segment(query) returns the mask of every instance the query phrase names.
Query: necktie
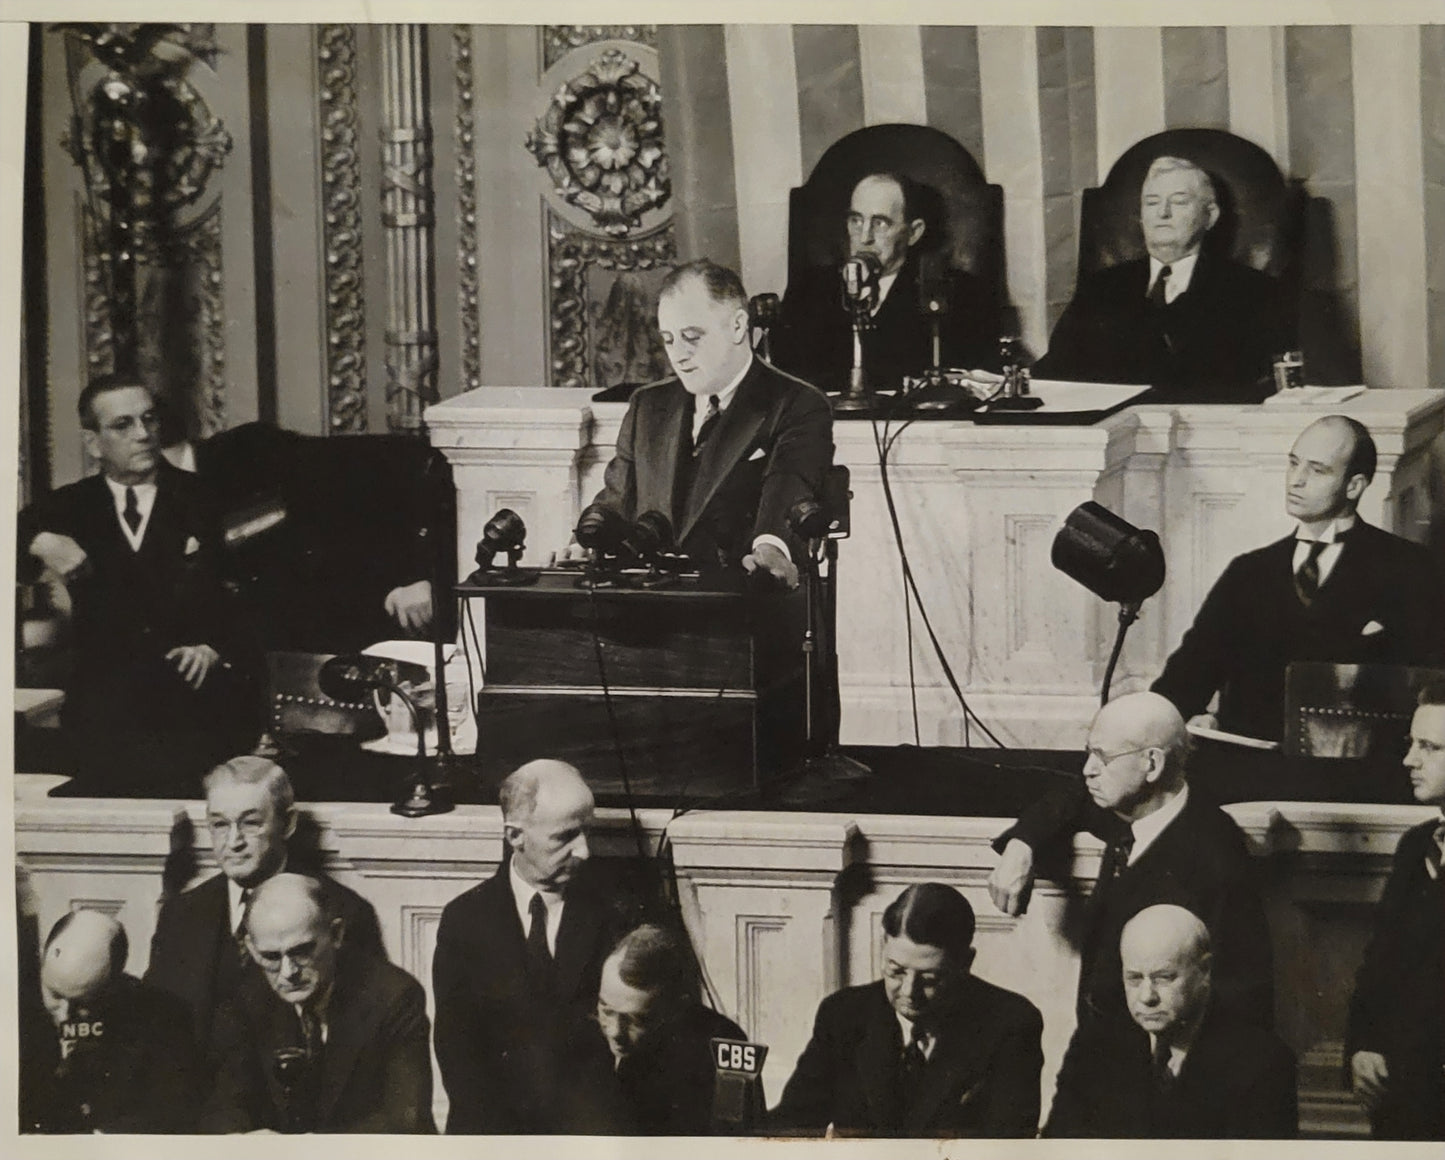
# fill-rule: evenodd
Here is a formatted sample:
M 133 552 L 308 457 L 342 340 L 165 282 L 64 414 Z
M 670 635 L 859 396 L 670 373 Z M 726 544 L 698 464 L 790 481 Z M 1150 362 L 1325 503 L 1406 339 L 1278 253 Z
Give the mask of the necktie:
M 1320 586 L 1320 575 L 1319 558 L 1327 544 L 1319 540 L 1311 541 L 1308 554 L 1295 575 L 1296 590 L 1301 600 L 1306 606 L 1310 605 L 1318 594 Z
M 547 940 L 547 908 L 539 891 L 533 895 L 529 905 L 529 927 L 526 943 L 526 951 L 530 976 L 544 990 L 550 990 L 552 978 L 553 961 Z
M 1127 867 L 1134 840 L 1133 829 L 1125 825 L 1107 845 L 1101 863 L 1099 878 L 1095 888 L 1095 898 L 1103 898 L 1117 881 Z
M 307 1059 L 313 1061 L 319 1057 L 323 1047 L 322 1024 L 316 1013 L 303 1006 L 298 1011 L 302 1040 Z
M 246 918 L 245 909 L 248 904 L 252 892 L 250 888 L 245 888 L 242 892 L 240 901 L 241 917 L 234 930 L 234 937 L 238 953 L 238 960 L 240 965 L 243 969 L 251 959 L 246 942 Z
M 1169 1046 L 1161 1040 L 1157 1040 L 1155 1044 L 1152 1056 L 1152 1073 L 1156 1088 L 1162 1093 L 1166 1093 L 1172 1090 L 1178 1078 L 1172 1071 L 1169 1066 L 1171 1052 Z
M 1445 859 L 1445 821 L 1441 821 L 1436 827 L 1432 835 L 1432 841 L 1426 850 L 1425 857 L 1426 870 L 1431 879 L 1438 883 L 1442 882 L 1442 859 Z
M 1159 272 L 1146 297 L 1150 304 L 1155 307 L 1162 307 L 1166 305 L 1166 293 L 1167 283 L 1172 271 L 1170 265 L 1163 265 Z
M 923 1049 L 924 1033 L 915 1025 L 912 1029 L 910 1038 L 900 1054 L 895 1085 L 896 1105 L 898 1109 L 898 1127 L 902 1124 L 916 1091 L 919 1079 L 927 1064 L 927 1057 Z
M 719 398 L 715 395 L 710 395 L 708 399 L 708 407 L 703 422 L 694 438 L 693 455 L 697 456 L 717 425 L 720 417 Z
M 127 486 L 125 493 L 125 504 L 123 512 L 123 517 L 132 534 L 138 531 L 141 521 L 141 515 L 139 511 L 137 495 L 133 487 Z

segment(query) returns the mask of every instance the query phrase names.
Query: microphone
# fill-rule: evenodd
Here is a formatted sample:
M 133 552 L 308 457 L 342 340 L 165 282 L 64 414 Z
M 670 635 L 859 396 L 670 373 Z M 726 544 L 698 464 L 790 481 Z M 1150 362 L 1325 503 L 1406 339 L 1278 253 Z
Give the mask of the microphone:
M 776 293 L 764 293 L 753 296 L 749 302 L 749 323 L 752 327 L 767 330 L 776 325 L 780 315 L 780 299 Z
M 599 556 L 605 553 L 616 554 L 628 538 L 630 528 L 627 521 L 614 509 L 599 503 L 593 503 L 583 511 L 574 530 L 574 535 L 579 545 L 591 550 Z
M 670 521 L 666 515 L 656 510 L 650 510 L 641 514 L 628 531 L 623 546 L 640 561 L 652 561 L 674 545 L 674 534 Z
M 866 252 L 851 256 L 842 266 L 842 280 L 845 303 L 850 307 L 855 309 L 872 300 L 881 270 L 881 265 L 876 256 Z
M 823 504 L 816 497 L 808 496 L 797 501 L 791 508 L 787 517 L 789 527 L 801 540 L 808 541 L 820 540 L 827 536 L 832 523 Z
M 525 548 L 526 524 L 512 509 L 502 508 L 484 526 L 482 537 L 477 545 L 475 559 L 478 567 L 467 579 L 468 584 L 476 585 L 490 583 L 512 586 L 518 586 L 535 583 L 540 573 L 538 569 L 522 569 L 517 566 Z M 507 557 L 507 567 L 499 573 L 492 573 L 495 555 L 503 551 Z

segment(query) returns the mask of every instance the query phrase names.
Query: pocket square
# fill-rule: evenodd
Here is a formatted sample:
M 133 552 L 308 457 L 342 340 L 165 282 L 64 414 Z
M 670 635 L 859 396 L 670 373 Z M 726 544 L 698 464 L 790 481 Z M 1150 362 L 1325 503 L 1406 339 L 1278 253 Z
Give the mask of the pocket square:
M 200 549 L 200 544 L 196 537 L 192 536 L 187 539 L 184 549 L 184 554 L 188 556 L 197 553 Z
M 1376 635 L 1385 631 L 1384 627 L 1379 621 L 1371 620 L 1362 628 L 1360 636 L 1371 636 Z
M 749 462 L 765 457 L 765 449 L 761 447 L 757 447 L 748 458 Z

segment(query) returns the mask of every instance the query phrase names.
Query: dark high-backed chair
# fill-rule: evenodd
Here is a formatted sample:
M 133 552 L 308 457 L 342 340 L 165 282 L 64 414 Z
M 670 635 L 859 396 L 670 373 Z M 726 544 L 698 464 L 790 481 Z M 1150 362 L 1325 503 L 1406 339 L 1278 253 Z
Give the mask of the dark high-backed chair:
M 968 271 L 1003 298 L 1003 192 L 1000 186 L 988 183 L 979 165 L 963 146 L 944 132 L 925 126 L 902 124 L 868 125 L 836 141 L 819 159 L 804 185 L 791 190 L 788 247 L 789 280 L 807 268 L 840 265 L 848 258 L 844 224 L 853 187 L 866 174 L 886 171 L 900 173 L 918 183 L 924 190 L 926 232 L 920 244 L 923 255 L 938 254 L 945 265 Z
M 1301 244 L 1306 197 L 1301 183 L 1286 180 L 1269 154 L 1257 145 L 1224 130 L 1181 127 L 1150 136 L 1128 149 L 1115 163 L 1101 186 L 1083 191 L 1080 215 L 1079 276 L 1143 256 L 1146 252 L 1140 225 L 1139 191 L 1150 164 L 1160 156 L 1175 156 L 1194 162 L 1212 176 L 1222 215 L 1204 242 L 1231 258 L 1277 277 L 1284 283 L 1287 301 L 1297 302 Z

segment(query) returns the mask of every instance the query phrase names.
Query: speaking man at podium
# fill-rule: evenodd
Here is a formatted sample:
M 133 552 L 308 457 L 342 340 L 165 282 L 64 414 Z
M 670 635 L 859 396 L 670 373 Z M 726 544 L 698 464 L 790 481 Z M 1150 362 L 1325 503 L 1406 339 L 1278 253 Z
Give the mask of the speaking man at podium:
M 797 557 L 803 549 L 789 530 L 786 515 L 798 500 L 817 494 L 832 457 L 831 414 L 825 397 L 814 388 L 754 357 L 749 343 L 748 297 L 736 272 L 702 258 L 673 270 L 659 291 L 658 325 L 675 376 L 635 392 L 620 428 L 615 455 L 605 472 L 605 486 L 595 499 L 630 521 L 651 510 L 668 516 L 678 547 L 705 571 L 742 565 L 748 572 L 765 572 L 790 589 L 798 585 Z

